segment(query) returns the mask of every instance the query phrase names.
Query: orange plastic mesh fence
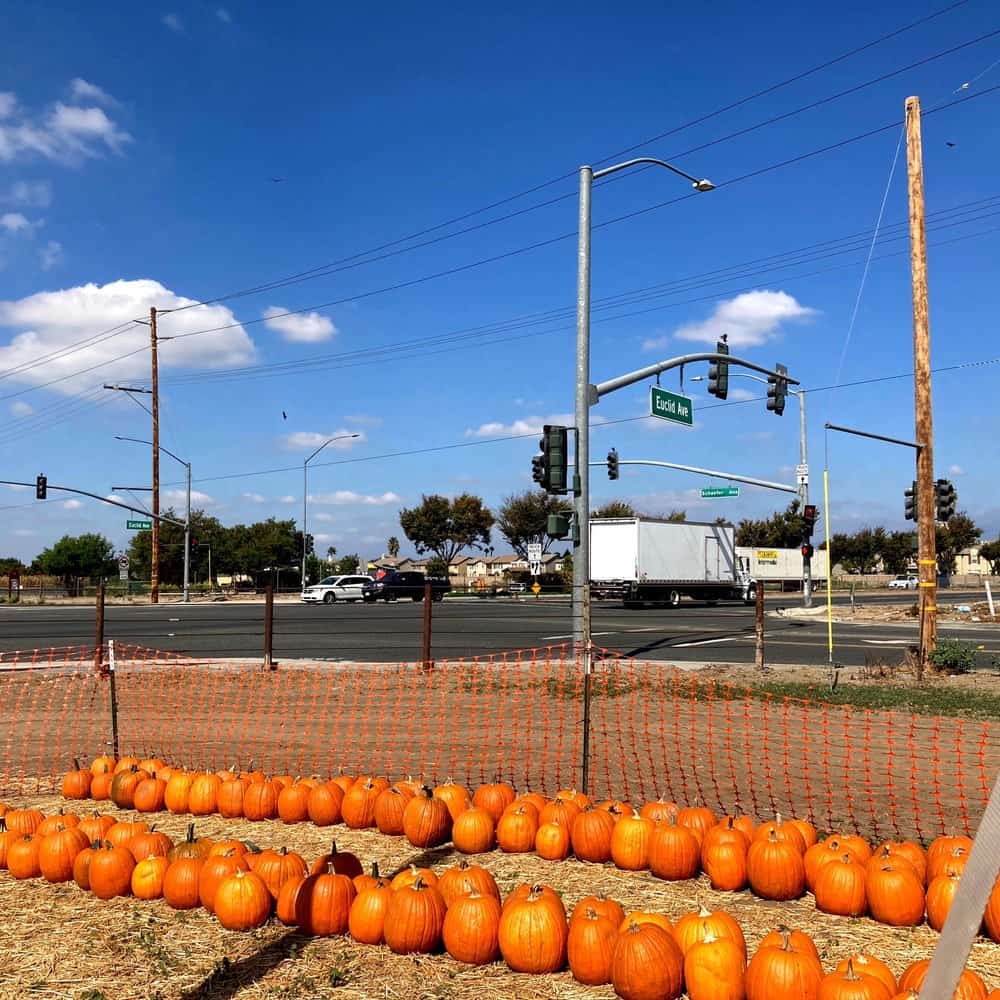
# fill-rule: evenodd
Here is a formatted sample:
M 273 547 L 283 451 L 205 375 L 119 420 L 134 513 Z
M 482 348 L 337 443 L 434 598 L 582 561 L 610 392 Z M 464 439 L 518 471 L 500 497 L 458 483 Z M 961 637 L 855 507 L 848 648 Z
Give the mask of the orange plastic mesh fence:
M 115 647 L 119 753 L 156 756 L 194 768 L 250 767 L 287 774 L 379 773 L 441 782 L 449 777 L 470 785 L 500 779 L 547 794 L 581 782 L 583 744 L 583 675 L 579 664 L 561 646 L 437 663 L 431 671 L 412 664 L 285 664 L 271 672 L 256 663 L 189 660 L 136 647 Z M 778 812 L 809 818 L 823 830 L 852 830 L 874 837 L 929 839 L 943 832 L 974 831 L 1000 764 L 999 723 L 864 709 L 771 695 L 646 661 L 607 659 L 596 662 L 591 685 L 590 794 L 640 802 L 658 797 L 763 818 Z M 0 666 L 0 796 L 54 789 L 74 757 L 87 760 L 111 748 L 110 677 L 94 669 L 93 649 L 71 654 L 8 656 Z

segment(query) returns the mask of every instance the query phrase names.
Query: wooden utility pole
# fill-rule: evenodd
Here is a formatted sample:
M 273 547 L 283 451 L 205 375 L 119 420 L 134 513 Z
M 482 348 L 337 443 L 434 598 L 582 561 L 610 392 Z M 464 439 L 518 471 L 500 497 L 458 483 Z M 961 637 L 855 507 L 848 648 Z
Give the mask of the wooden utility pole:
M 905 103 L 907 150 L 913 315 L 915 416 L 916 440 L 919 445 L 916 464 L 920 609 L 920 652 L 921 666 L 925 665 L 929 654 L 936 648 L 937 630 L 937 573 L 935 517 L 936 513 L 933 462 L 933 426 L 924 193 L 922 159 L 920 102 L 918 97 L 909 97 Z
M 155 307 L 150 307 L 150 323 L 152 414 L 152 511 L 153 515 L 151 533 L 151 570 L 150 599 L 152 604 L 157 604 L 159 600 L 159 514 L 160 510 L 159 499 L 159 405 L 158 382 L 157 333 L 157 311 Z

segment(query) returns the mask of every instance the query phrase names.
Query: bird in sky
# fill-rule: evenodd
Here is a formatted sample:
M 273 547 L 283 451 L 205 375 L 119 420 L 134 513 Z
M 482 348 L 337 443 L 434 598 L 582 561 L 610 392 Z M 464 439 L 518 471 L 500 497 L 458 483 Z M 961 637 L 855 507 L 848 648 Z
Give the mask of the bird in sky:
M 283 419 L 287 420 L 287 414 L 283 409 L 282 411 L 282 415 Z
M 946 146 L 949 148 L 955 148 L 956 144 L 956 143 L 950 141 L 946 141 Z
M 280 177 L 271 177 L 270 180 L 274 183 L 282 183 L 286 181 L 286 178 Z

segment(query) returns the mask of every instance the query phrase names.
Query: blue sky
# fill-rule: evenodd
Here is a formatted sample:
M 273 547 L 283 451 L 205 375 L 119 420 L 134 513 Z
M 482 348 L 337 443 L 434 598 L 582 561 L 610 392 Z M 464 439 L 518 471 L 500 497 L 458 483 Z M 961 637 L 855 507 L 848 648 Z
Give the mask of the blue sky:
M 529 486 L 534 438 L 494 442 L 572 413 L 577 168 L 635 145 L 721 186 L 700 196 L 665 171 L 631 173 L 594 189 L 593 281 L 594 312 L 592 373 L 596 381 L 711 343 L 725 329 L 739 354 L 762 365 L 782 361 L 807 389 L 910 371 L 912 360 L 908 246 L 904 147 L 887 193 L 882 231 L 849 343 L 846 336 L 900 133 L 895 128 L 744 180 L 740 177 L 901 119 L 905 96 L 918 93 L 926 109 L 978 94 L 983 96 L 924 119 L 933 364 L 944 367 L 996 356 L 998 205 L 1000 35 L 964 45 L 999 28 L 993 3 L 976 0 L 784 88 L 649 144 L 656 137 L 934 12 L 933 4 L 747 5 L 724 2 L 702 11 L 659 5 L 508 5 L 502 13 L 478 14 L 474 6 L 329 8 L 308 4 L 20 5 L 7 13 L 0 62 L 0 478 L 71 484 L 100 493 L 149 482 L 148 451 L 113 436 L 148 437 L 148 416 L 102 382 L 148 382 L 147 328 L 133 325 L 105 340 L 97 335 L 157 308 L 185 306 L 340 262 L 310 279 L 162 316 L 161 344 L 162 444 L 193 463 L 197 501 L 226 523 L 301 514 L 301 460 L 326 436 L 353 432 L 310 466 L 310 525 L 321 547 L 376 556 L 398 528 L 398 510 L 428 492 L 479 492 L 490 504 Z M 727 407 L 694 385 L 696 429 L 672 429 L 649 419 L 646 383 L 605 398 L 595 409 L 592 448 L 791 481 L 799 449 L 795 400 L 778 419 L 759 401 L 739 401 L 762 387 L 734 377 Z M 961 503 L 995 537 L 1000 527 L 994 484 L 996 365 L 940 373 L 935 379 L 936 474 L 954 479 Z M 875 522 L 902 528 L 902 491 L 912 477 L 911 456 L 902 450 L 838 436 L 829 442 L 834 530 Z M 124 513 L 89 502 L 30 504 L 26 493 L 0 491 L 0 551 L 29 558 L 62 534 L 96 530 L 125 546 Z M 810 395 L 810 447 L 815 489 L 824 455 L 824 420 L 913 437 L 912 381 L 904 379 Z M 594 502 L 624 496 L 650 511 L 686 508 L 690 516 L 759 516 L 785 503 L 782 495 L 746 489 L 738 500 L 700 501 L 701 478 L 627 468 L 615 485 L 594 473 Z M 958 51 L 819 107 L 719 143 L 714 141 L 958 46 Z M 852 235 L 858 239 L 778 260 L 761 260 Z M 505 203 L 419 237 L 398 241 L 498 202 Z M 180 468 L 165 458 L 167 489 L 180 487 Z M 603 227 L 599 224 L 668 201 L 668 205 Z

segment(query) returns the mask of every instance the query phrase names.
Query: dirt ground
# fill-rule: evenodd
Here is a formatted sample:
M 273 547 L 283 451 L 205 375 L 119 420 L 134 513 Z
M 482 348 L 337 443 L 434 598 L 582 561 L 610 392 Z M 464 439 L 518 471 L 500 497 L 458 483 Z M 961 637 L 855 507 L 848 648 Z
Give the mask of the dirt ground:
M 0 1000 L 23 1000 L 26 996 L 55 1000 L 297 1000 L 308 997 L 393 1000 L 472 1000 L 613 998 L 612 988 L 584 988 L 568 975 L 518 976 L 500 962 L 479 969 L 463 966 L 445 955 L 400 957 L 381 947 L 361 946 L 345 938 L 307 939 L 272 920 L 256 933 L 226 932 L 204 909 L 175 913 L 162 901 L 143 903 L 130 898 L 101 902 L 71 884 L 53 886 L 40 880 L 18 882 L 0 871 L 0 912 L 4 913 L 3 961 L 0 965 Z M 893 929 L 870 920 L 832 917 L 816 912 L 811 895 L 782 905 L 760 901 L 747 892 L 713 892 L 704 878 L 667 884 L 646 873 L 621 872 L 610 865 L 544 861 L 533 855 L 506 855 L 496 851 L 468 859 L 492 871 L 504 893 L 520 883 L 540 881 L 560 891 L 568 908 L 585 895 L 603 891 L 630 909 L 660 911 L 674 920 L 701 904 L 730 911 L 741 923 L 751 952 L 762 936 L 782 922 L 813 935 L 827 970 L 852 951 L 867 950 L 883 958 L 897 975 L 911 962 L 930 955 L 939 936 L 927 926 Z M 199 836 L 249 838 L 259 845 L 299 850 L 308 862 L 327 850 L 334 835 L 340 850 L 353 850 L 366 865 L 373 859 L 389 875 L 411 863 L 440 870 L 460 860 L 448 847 L 420 853 L 403 839 L 338 826 L 321 830 L 307 823 L 287 826 L 278 821 L 252 822 L 206 817 L 196 825 Z M 980 938 L 974 946 L 968 966 L 983 975 L 989 988 L 1000 986 L 1000 946 Z M 162 815 L 157 826 L 176 839 L 182 837 L 189 817 Z M 53 812 L 66 803 L 51 796 L 17 800 Z

